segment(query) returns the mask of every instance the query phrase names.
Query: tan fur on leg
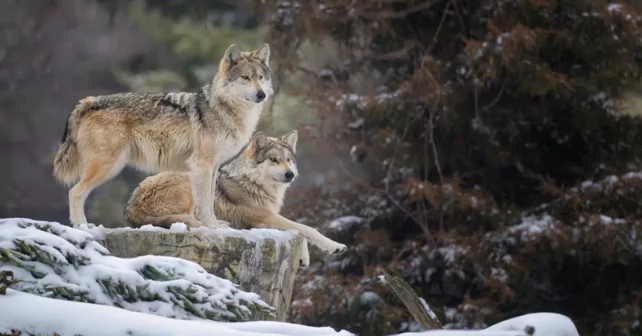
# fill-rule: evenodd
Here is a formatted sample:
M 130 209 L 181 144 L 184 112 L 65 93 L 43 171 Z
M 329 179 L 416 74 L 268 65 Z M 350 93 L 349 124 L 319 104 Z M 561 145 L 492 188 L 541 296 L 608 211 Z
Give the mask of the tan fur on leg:
M 86 224 L 87 220 L 85 215 L 84 208 L 85 202 L 88 196 L 93 190 L 119 173 L 125 167 L 125 160 L 121 158 L 117 158 L 111 162 L 103 157 L 103 160 L 92 160 L 87 166 L 80 180 L 69 192 L 70 221 L 75 228 L 82 224 Z M 121 157 L 126 155 L 124 152 Z
M 278 214 L 272 213 L 266 213 L 262 214 L 256 213 L 255 219 L 259 226 L 287 230 L 294 230 L 298 232 L 312 244 L 329 253 L 336 254 L 341 254 L 348 248 L 343 244 L 338 243 L 324 236 L 315 229 L 311 227 L 290 220 Z M 252 210 L 248 210 L 249 213 Z

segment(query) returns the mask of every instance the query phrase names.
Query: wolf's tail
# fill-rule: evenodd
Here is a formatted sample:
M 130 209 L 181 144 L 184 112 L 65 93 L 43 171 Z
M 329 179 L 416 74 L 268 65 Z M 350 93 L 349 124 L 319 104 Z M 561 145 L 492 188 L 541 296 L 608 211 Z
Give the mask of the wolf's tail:
M 157 214 L 147 211 L 150 209 L 143 204 L 138 194 L 138 188 L 136 188 L 128 202 L 124 212 L 124 216 L 130 227 L 139 228 L 144 225 L 151 224 L 158 227 L 169 229 L 173 223 L 181 222 L 185 224 L 189 227 L 197 227 L 201 224 L 190 214 Z
M 70 114 L 67 120 L 62 140 L 54 159 L 53 166 L 53 173 L 57 180 L 65 184 L 69 185 L 78 181 L 82 172 L 80 162 L 80 156 L 75 139 L 80 122 L 82 113 L 91 107 L 93 102 L 93 97 L 88 97 L 81 100 Z

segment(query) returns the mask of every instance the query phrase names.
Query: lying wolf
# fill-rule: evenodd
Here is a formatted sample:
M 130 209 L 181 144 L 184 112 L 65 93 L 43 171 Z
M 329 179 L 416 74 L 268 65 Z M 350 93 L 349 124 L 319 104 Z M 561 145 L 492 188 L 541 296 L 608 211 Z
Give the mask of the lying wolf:
M 61 144 L 54 159 L 54 174 L 58 180 L 69 185 L 77 182 L 69 192 L 70 220 L 74 227 L 87 222 L 84 210 L 85 200 L 93 190 L 118 174 L 128 164 L 148 173 L 155 173 L 163 171 L 187 171 L 191 196 L 194 202 L 192 226 L 205 225 L 211 227 L 217 226 L 216 216 L 212 209 L 213 190 L 219 165 L 237 154 L 250 139 L 257 125 L 263 104 L 273 92 L 269 64 L 270 47 L 266 44 L 253 52 L 242 52 L 233 44 L 226 50 L 213 81 L 195 92 L 167 93 L 125 93 L 83 98 L 69 116 Z
M 229 163 L 221 167 L 216 184 L 214 208 L 219 218 L 242 227 L 261 227 L 296 230 L 309 242 L 330 253 L 343 253 L 347 246 L 333 241 L 310 227 L 287 219 L 279 214 L 287 188 L 298 175 L 295 157 L 297 134 L 295 129 L 279 138 L 268 137 L 262 132 L 255 133 L 245 150 Z M 134 191 L 125 210 L 125 217 L 133 228 L 148 224 L 168 228 L 172 223 L 182 222 L 191 227 L 198 226 L 198 222 L 191 214 L 190 210 L 193 205 L 188 176 L 184 173 L 172 172 L 164 172 L 144 179 Z M 307 265 L 306 258 L 301 262 Z

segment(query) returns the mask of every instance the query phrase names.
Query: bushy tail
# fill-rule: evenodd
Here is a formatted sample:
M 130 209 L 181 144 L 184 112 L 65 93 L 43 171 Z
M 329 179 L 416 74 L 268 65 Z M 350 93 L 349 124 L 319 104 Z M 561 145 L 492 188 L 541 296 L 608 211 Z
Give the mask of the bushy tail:
M 175 214 L 171 214 L 161 209 L 154 209 L 144 202 L 148 197 L 148 192 L 146 193 L 144 187 L 141 192 L 141 186 L 138 186 L 132 193 L 131 197 L 128 201 L 124 211 L 124 216 L 129 226 L 136 228 L 140 228 L 141 226 L 150 224 L 159 227 L 169 229 L 173 223 L 181 222 L 185 224 L 189 227 L 198 227 L 200 224 L 191 213 L 187 213 L 183 214 L 179 213 Z
M 131 227 L 137 228 L 150 223 L 146 223 L 147 216 L 140 211 L 139 200 L 139 192 L 140 186 L 137 186 L 132 193 L 128 201 L 123 214 L 126 221 Z
M 54 159 L 53 166 L 53 173 L 57 180 L 65 184 L 70 185 L 78 181 L 82 172 L 80 162 L 80 155 L 75 140 L 82 113 L 92 107 L 93 97 L 88 97 L 81 100 L 70 114 L 67 120 L 62 140 Z

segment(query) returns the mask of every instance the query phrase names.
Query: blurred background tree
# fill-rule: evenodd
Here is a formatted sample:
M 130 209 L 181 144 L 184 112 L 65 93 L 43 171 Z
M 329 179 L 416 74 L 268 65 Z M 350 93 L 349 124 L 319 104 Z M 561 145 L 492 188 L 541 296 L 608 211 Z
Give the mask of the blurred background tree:
M 529 311 L 556 311 L 573 317 L 583 335 L 640 334 L 638 298 L 641 289 L 639 179 L 640 164 L 642 123 L 636 108 L 642 61 L 640 9 L 636 1 L 468 0 L 349 1 L 322 0 L 318 1 L 259 1 L 271 8 L 268 40 L 284 77 L 293 78 L 307 104 L 327 124 L 319 140 L 331 145 L 336 153 L 350 153 L 352 161 L 336 160 L 346 174 L 326 184 L 346 186 L 341 190 L 314 189 L 308 204 L 292 211 L 352 247 L 346 255 L 314 264 L 301 278 L 295 309 L 296 321 L 332 325 L 372 336 L 417 329 L 409 316 L 375 280 L 383 266 L 397 270 L 429 302 L 448 326 L 479 327 Z M 337 53 L 324 59 L 307 57 L 327 48 Z

